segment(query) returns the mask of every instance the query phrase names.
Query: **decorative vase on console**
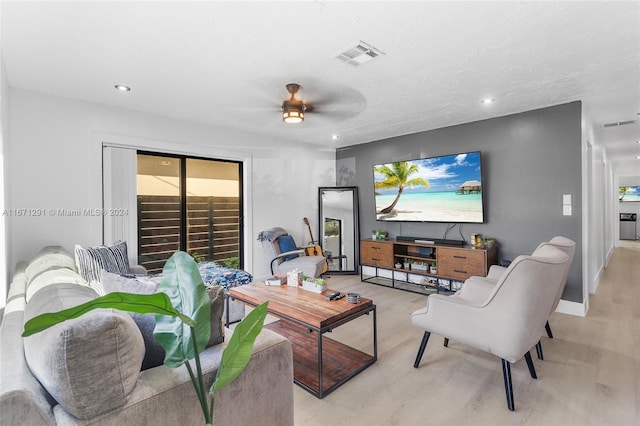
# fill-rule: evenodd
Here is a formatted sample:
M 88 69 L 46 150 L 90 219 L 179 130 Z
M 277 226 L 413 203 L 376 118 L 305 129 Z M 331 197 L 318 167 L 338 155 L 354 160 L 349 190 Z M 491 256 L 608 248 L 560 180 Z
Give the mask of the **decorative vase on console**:
M 495 239 L 492 237 L 485 237 L 484 240 L 484 244 L 485 248 L 490 249 L 495 245 Z

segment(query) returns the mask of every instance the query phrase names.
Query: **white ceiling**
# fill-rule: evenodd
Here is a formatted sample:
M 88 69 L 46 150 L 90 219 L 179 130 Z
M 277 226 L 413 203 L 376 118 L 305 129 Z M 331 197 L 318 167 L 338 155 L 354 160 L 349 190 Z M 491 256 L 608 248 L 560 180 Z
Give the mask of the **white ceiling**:
M 290 140 L 333 147 L 344 146 L 499 116 L 582 99 L 595 128 L 595 143 L 603 145 L 611 162 L 626 174 L 640 175 L 640 162 L 633 157 L 640 154 L 640 79 L 640 2 L 345 2 L 323 1 L 281 2 L 49 2 L 1 1 L 2 53 L 10 86 L 37 91 Z M 278 108 L 287 95 L 285 84 L 292 82 L 302 84 L 301 97 L 315 107 L 300 126 L 282 123 Z M 359 39 L 386 53 L 369 63 L 353 67 L 334 57 Z M 602 124 L 634 119 L 634 124 L 604 130 Z M 114 90 L 114 83 L 129 84 L 133 91 L 125 93 Z M 497 101 L 489 106 L 479 102 L 487 96 Z M 330 140 L 332 134 L 340 135 L 337 141 Z

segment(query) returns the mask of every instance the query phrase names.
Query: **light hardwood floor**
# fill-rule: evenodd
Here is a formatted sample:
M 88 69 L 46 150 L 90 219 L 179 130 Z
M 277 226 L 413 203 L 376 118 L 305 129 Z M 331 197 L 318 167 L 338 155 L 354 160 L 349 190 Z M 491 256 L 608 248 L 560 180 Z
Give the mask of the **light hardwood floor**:
M 624 242 L 622 247 L 616 248 L 595 295 L 590 296 L 590 309 L 586 318 L 554 313 L 550 320 L 555 339 L 542 337 L 545 361 L 539 361 L 531 351 L 539 379 L 531 379 L 523 359 L 512 366 L 516 412 L 509 412 L 506 406 L 500 359 L 452 341 L 448 348 L 442 347 L 442 336 L 432 335 L 419 369 L 412 368 L 423 332 L 410 324 L 410 313 L 426 304 L 427 297 L 360 282 L 359 276 L 334 276 L 329 279 L 330 288 L 345 291 L 354 291 L 374 300 L 378 310 L 378 362 L 323 399 L 317 399 L 294 384 L 295 420 L 296 425 L 554 425 L 640 425 L 640 242 Z M 342 341 L 371 352 L 371 318 L 363 317 L 336 329 L 327 336 Z

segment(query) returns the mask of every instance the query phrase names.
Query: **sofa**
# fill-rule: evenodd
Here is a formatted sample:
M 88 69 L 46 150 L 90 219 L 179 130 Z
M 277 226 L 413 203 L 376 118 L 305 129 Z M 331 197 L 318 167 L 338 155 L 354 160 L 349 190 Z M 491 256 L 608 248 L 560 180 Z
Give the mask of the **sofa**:
M 54 311 L 77 305 L 98 295 L 77 272 L 73 257 L 61 247 L 46 247 L 28 262 L 21 262 L 16 266 L 0 326 L 0 425 L 7 425 L 191 425 L 204 424 L 204 419 L 185 365 L 174 369 L 161 365 L 144 370 L 139 369 L 146 349 L 139 329 L 129 313 L 110 309 L 98 309 L 25 338 L 21 337 L 24 321 L 43 312 Z M 293 365 L 291 343 L 283 337 L 264 328 L 256 340 L 250 362 L 244 372 L 232 383 L 215 394 L 214 425 L 293 425 Z M 200 355 L 206 387 L 211 385 L 233 331 L 225 328 L 223 342 L 206 348 Z

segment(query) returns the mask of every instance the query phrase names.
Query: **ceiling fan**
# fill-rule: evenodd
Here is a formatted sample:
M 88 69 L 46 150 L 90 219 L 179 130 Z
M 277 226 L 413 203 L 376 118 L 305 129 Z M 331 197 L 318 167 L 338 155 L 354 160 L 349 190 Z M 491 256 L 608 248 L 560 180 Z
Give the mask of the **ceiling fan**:
M 282 100 L 282 89 L 277 89 L 272 80 L 266 80 L 254 83 L 251 93 L 254 99 L 261 94 L 262 100 L 232 105 L 223 105 L 227 108 L 235 108 L 252 111 L 253 122 L 263 126 L 267 123 L 273 123 L 273 114 L 277 111 L 285 123 L 301 123 L 307 118 L 311 117 L 308 124 L 312 126 L 326 126 L 339 121 L 343 121 L 359 115 L 366 107 L 367 102 L 365 98 L 357 89 L 335 82 L 327 82 L 309 78 L 304 87 L 298 83 L 290 83 L 285 85 L 289 97 Z
M 290 83 L 286 85 L 287 92 L 290 94 L 290 98 L 283 101 L 281 107 L 283 122 L 292 124 L 304 122 L 305 114 L 312 112 L 314 116 L 321 117 L 335 121 L 342 121 L 356 116 L 362 112 L 366 106 L 366 100 L 362 94 L 353 88 L 334 83 L 328 84 L 318 81 L 314 81 L 311 85 L 315 90 L 311 89 L 306 95 L 313 99 L 310 101 L 304 101 L 298 97 L 302 86 L 297 83 Z
M 304 119 L 304 113 L 311 110 L 311 108 L 304 104 L 304 102 L 295 98 L 296 93 L 300 90 L 300 85 L 295 83 L 290 83 L 285 86 L 291 96 L 290 99 L 283 101 L 282 108 L 282 118 L 285 123 L 294 124 L 301 123 Z

